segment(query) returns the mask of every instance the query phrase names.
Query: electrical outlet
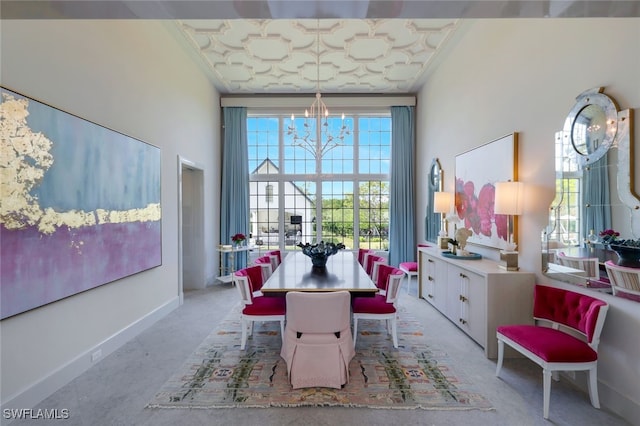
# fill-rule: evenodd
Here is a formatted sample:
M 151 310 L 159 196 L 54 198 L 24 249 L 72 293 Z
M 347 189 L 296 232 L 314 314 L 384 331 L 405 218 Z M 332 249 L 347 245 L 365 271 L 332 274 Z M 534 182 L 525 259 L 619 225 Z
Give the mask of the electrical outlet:
M 96 362 L 97 360 L 101 358 L 102 354 L 102 350 L 100 349 L 99 349 L 94 352 L 93 352 L 91 356 L 91 360 L 92 362 Z

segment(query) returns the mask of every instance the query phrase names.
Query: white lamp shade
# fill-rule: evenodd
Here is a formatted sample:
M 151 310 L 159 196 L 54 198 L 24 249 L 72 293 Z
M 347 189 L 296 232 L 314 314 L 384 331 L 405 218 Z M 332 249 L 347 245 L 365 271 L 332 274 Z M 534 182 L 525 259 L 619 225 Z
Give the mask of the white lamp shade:
M 506 182 L 496 182 L 495 187 L 495 195 L 494 214 L 511 215 L 520 215 L 523 211 L 523 202 L 524 194 L 522 182 L 513 182 L 510 181 Z
M 434 213 L 447 213 L 450 211 L 452 196 L 452 194 L 447 192 L 434 192 Z

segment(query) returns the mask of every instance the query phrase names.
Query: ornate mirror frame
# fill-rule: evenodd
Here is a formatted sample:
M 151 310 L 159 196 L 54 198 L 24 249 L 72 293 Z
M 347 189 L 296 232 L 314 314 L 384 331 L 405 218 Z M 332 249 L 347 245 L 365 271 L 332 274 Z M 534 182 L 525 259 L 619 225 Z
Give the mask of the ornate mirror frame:
M 427 241 L 436 242 L 438 237 L 440 222 L 440 214 L 434 213 L 433 209 L 434 203 L 434 193 L 443 190 L 443 171 L 438 158 L 433 158 L 429 171 L 427 202 L 425 218 L 425 240 Z
M 615 217 L 626 216 L 629 221 L 622 227 L 624 234 L 621 238 L 640 238 L 640 201 L 634 189 L 633 161 L 634 157 L 632 138 L 633 134 L 633 111 L 629 109 L 619 111 L 617 105 L 613 99 L 603 93 L 603 88 L 599 87 L 585 91 L 578 96 L 564 123 L 563 130 L 556 133 L 556 196 L 550 207 L 550 223 L 543 233 L 542 240 L 542 271 L 552 278 L 588 287 L 595 287 L 593 281 L 587 278 L 587 271 L 577 271 L 560 266 L 556 256 L 560 250 L 552 245 L 561 241 L 549 238 L 561 225 L 561 207 L 568 204 L 569 198 L 576 196 L 559 184 L 565 177 L 565 162 L 569 160 L 577 164 L 576 172 L 584 178 L 592 169 L 605 168 L 611 179 L 615 179 L 615 188 L 620 203 L 618 207 L 629 213 Z M 594 235 L 580 235 L 580 240 L 575 244 L 563 247 L 568 252 L 580 252 L 582 256 L 593 256 L 597 253 Z M 608 165 L 606 155 L 611 148 L 617 148 L 617 161 Z M 586 208 L 593 207 L 588 203 L 578 204 L 582 221 L 586 216 Z M 608 166 L 617 165 L 617 173 L 609 173 Z M 582 203 L 583 194 L 579 191 L 578 197 Z M 601 229 L 596 229 L 596 236 Z M 617 256 L 613 253 L 613 261 Z M 608 186 L 613 189 L 613 183 Z M 601 164 L 596 163 L 602 159 Z

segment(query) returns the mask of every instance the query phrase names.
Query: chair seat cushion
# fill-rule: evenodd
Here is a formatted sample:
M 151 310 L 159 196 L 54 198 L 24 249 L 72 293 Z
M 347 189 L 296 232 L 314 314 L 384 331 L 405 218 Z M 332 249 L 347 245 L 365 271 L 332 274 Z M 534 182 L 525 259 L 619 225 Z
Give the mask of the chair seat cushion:
M 509 325 L 498 327 L 496 331 L 522 346 L 545 361 L 550 363 L 565 362 L 589 362 L 597 360 L 597 353 L 583 341 L 564 332 L 547 327 L 536 326 L 532 325 Z
M 417 272 L 418 270 L 418 266 L 417 262 L 403 262 L 399 264 L 399 268 L 405 271 L 413 272 Z
M 386 302 L 386 296 L 376 295 L 373 297 L 355 297 L 352 304 L 352 309 L 353 313 L 364 313 L 381 314 L 392 313 L 397 312 L 393 304 Z
M 273 297 L 261 296 L 253 298 L 253 303 L 244 307 L 242 313 L 246 315 L 284 315 L 286 311 L 286 302 L 284 298 L 278 297 Z

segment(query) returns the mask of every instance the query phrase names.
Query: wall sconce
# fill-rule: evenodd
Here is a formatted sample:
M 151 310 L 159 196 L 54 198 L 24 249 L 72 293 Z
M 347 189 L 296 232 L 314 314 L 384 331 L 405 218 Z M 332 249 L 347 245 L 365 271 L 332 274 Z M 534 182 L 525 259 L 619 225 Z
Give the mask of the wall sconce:
M 524 186 L 522 182 L 516 182 L 509 181 L 505 182 L 496 182 L 495 187 L 495 191 L 494 214 L 507 215 L 507 249 L 500 251 L 500 259 L 505 263 L 499 265 L 501 268 L 512 271 L 518 270 L 518 252 L 515 250 L 516 246 L 514 239 L 514 225 L 513 227 L 514 216 L 521 215 L 523 211 Z
M 434 193 L 434 213 L 438 213 L 441 214 L 441 227 L 438 238 L 438 246 L 442 249 L 448 249 L 448 244 L 450 239 L 447 236 L 448 232 L 447 231 L 446 214 L 450 212 L 452 200 L 452 194 L 447 192 L 439 191 Z

